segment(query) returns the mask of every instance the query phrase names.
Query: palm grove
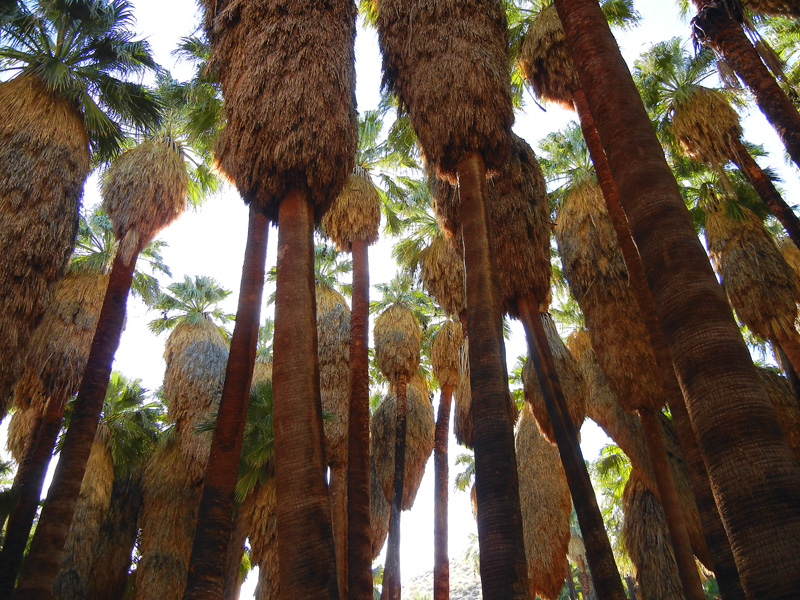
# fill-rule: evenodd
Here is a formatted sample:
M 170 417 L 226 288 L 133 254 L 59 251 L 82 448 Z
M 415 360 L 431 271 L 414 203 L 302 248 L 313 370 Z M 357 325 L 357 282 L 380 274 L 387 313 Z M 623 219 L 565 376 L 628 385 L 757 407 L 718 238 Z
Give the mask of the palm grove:
M 430 455 L 435 469 L 433 598 L 449 598 L 447 522 L 449 428 L 472 453 L 456 482 L 472 486 L 484 598 L 793 598 L 800 583 L 800 333 L 800 223 L 772 173 L 755 162 L 762 148 L 744 138 L 737 111 L 751 94 L 796 164 L 800 159 L 796 48 L 800 9 L 794 1 L 693 0 L 692 48 L 676 39 L 656 43 L 628 68 L 609 28 L 635 26 L 638 15 L 631 0 L 456 0 L 203 1 L 197 35 L 183 39 L 178 50 L 197 70 L 187 83 L 173 80 L 134 32 L 133 4 L 125 0 L 7 0 L 0 5 L 0 100 L 0 279 L 3 291 L 0 412 L 9 422 L 8 446 L 17 465 L 12 485 L 3 491 L 0 592 L 12 598 L 236 598 L 248 565 L 259 566 L 258 598 L 373 598 L 372 563 L 387 543 L 381 598 L 401 598 L 400 519 L 413 504 Z M 200 275 L 159 287 L 167 274 L 157 233 L 218 188 L 221 175 L 232 182 L 248 209 L 247 239 L 236 316 L 218 307 L 229 291 Z M 112 369 L 131 292 L 155 310 L 151 331 L 166 334 L 164 386 L 153 396 Z M 383 63 L 384 95 L 378 111 L 356 111 L 354 42 L 358 15 L 377 32 Z M 574 109 L 579 124 L 546 136 L 537 153 L 510 128 L 528 90 L 543 102 Z M 370 299 L 369 248 L 378 239 L 382 217 L 401 272 Z M 504 317 L 522 322 L 528 347 L 524 367 L 509 376 L 504 346 Z M 588 470 L 577 433 L 589 416 L 614 442 Z M 101 173 L 102 207 L 81 210 L 82 189 L 90 172 Z M 754 365 L 748 346 L 772 350 L 780 369 Z M 276 268 L 266 271 L 269 225 L 278 227 Z M 38 506 L 47 466 L 56 451 L 60 459 L 43 505 Z M 374 359 L 370 358 L 369 319 L 374 312 Z M 274 297 L 264 298 L 265 279 L 275 284 Z M 264 302 L 274 306 L 274 320 L 261 315 Z

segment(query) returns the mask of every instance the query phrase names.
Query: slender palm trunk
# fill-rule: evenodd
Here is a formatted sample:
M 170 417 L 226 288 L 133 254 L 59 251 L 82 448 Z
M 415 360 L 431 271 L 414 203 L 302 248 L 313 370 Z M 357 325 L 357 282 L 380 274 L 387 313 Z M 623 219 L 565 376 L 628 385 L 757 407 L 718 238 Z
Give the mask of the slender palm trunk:
M 699 40 L 721 54 L 750 90 L 760 109 L 780 137 L 788 153 L 797 166 L 800 167 L 800 114 L 787 95 L 780 87 L 760 57 L 754 46 L 744 32 L 740 23 L 733 19 L 726 9 L 726 3 L 710 0 L 692 0 L 700 12 L 693 21 L 693 33 Z
M 87 587 L 86 600 L 122 600 L 126 587 L 132 552 L 135 544 L 138 531 L 137 522 L 142 503 L 141 472 L 122 478 L 117 478 L 113 485 L 109 511 L 100 529 L 100 540 L 95 548 L 93 561 Z
M 337 583 L 341 600 L 347 600 L 347 496 L 346 465 L 341 465 L 330 466 L 330 483 L 331 513 L 337 573 Z
M 529 598 L 513 430 L 507 407 L 508 399 L 507 378 L 502 332 L 501 310 L 494 273 L 495 269 L 490 240 L 485 166 L 482 155 L 471 151 L 458 164 L 459 188 L 466 285 L 467 321 L 469 336 L 470 385 L 471 389 L 476 473 L 477 517 L 481 560 L 480 567 L 483 597 L 508 600 Z
M 16 504 L 10 516 L 6 530 L 3 549 L 0 555 L 0 597 L 10 598 L 13 590 L 36 513 L 46 474 L 61 426 L 66 398 L 52 397 L 48 403 L 44 413 L 37 421 L 37 425 L 33 429 L 34 435 L 27 445 L 23 459 L 16 475 L 12 490 L 17 495 Z
M 244 544 L 247 536 L 247 525 L 244 521 L 241 510 L 237 509 L 233 527 L 231 533 L 231 541 L 228 547 L 225 576 L 221 600 L 238 600 L 243 579 L 240 573 L 241 563 L 245 548 Z
M 569 593 L 570 600 L 578 600 L 572 573 L 571 565 L 568 559 L 566 562 L 566 577 Z
M 660 500 L 663 508 L 681 583 L 686 600 L 705 600 L 705 596 L 699 576 L 685 522 L 683 516 L 665 447 L 659 422 L 653 409 L 648 408 L 639 410 L 646 445 L 652 465 Z
M 777 345 L 782 351 L 784 356 L 795 373 L 800 372 L 800 336 L 793 332 L 774 337 L 776 338 L 772 340 L 773 345 Z
M 404 480 L 407 419 L 407 400 L 405 375 L 400 375 L 396 385 L 395 438 L 395 459 L 392 500 L 390 510 L 390 518 L 385 569 L 382 589 L 381 600 L 400 600 L 401 596 L 400 561 L 400 520 L 402 508 Z
M 557 374 L 554 361 L 538 309 L 527 299 L 517 301 L 528 342 L 529 355 L 534 367 L 556 441 L 580 526 L 594 583 L 603 600 L 624 600 L 625 595 L 602 517 L 578 441 L 578 434 L 571 419 Z
M 269 221 L 255 205 L 250 204 L 248 234 L 241 280 L 236 322 L 233 333 L 225 380 L 207 467 L 186 585 L 183 595 L 184 599 L 220 598 L 224 584 L 225 564 L 218 557 L 226 555 L 231 536 L 234 494 L 241 454 L 242 439 L 246 417 L 250 385 L 254 366 L 264 280 Z
M 43 600 L 51 598 L 53 585 L 60 569 L 62 551 L 74 513 L 87 463 L 97 428 L 115 353 L 118 347 L 125 319 L 127 301 L 138 254 L 133 251 L 127 262 L 123 260 L 123 253 L 118 253 L 114 260 L 106 293 L 75 404 L 75 408 L 65 438 L 58 465 L 14 597 L 19 600 Z
M 773 352 L 777 362 L 789 381 L 798 404 L 800 404 L 800 378 L 783 350 L 779 345 L 773 343 Z
M 724 600 L 745 600 L 732 552 L 714 500 L 707 473 L 689 418 L 683 395 L 678 383 L 665 337 L 658 321 L 653 297 L 646 280 L 640 256 L 632 238 L 627 219 L 620 204 L 617 190 L 583 90 L 578 90 L 574 96 L 574 103 L 598 179 L 627 269 L 632 292 L 639 306 L 653 349 L 665 396 L 671 411 L 680 443 L 686 459 L 690 482 L 700 515 L 704 536 L 720 591 Z
M 353 273 L 353 287 L 351 321 L 350 360 L 351 393 L 349 411 L 347 491 L 348 590 L 352 600 L 372 600 L 371 546 L 369 502 L 369 402 L 368 325 L 369 289 L 368 243 L 357 238 L 352 243 Z
M 800 220 L 791 208 L 784 200 L 781 195 L 767 175 L 750 154 L 744 144 L 739 140 L 737 146 L 737 153 L 733 160 L 739 168 L 747 177 L 770 212 L 783 226 L 793 243 L 800 249 Z
M 788 599 L 796 595 L 800 577 L 800 469 L 780 431 L 773 408 L 761 384 L 724 295 L 712 271 L 627 68 L 598 4 L 590 0 L 556 0 L 556 6 L 593 116 L 653 295 L 658 317 L 669 346 L 697 440 L 703 455 L 746 594 L 755 598 Z M 770 480 L 764 481 L 759 465 L 770 464 Z
M 452 394 L 452 386 L 447 384 L 442 387 L 437 420 L 435 430 L 434 453 L 435 478 L 434 489 L 434 559 L 433 582 L 433 600 L 449 600 L 448 520 L 448 444 Z
M 625 581 L 629 596 L 629 600 L 637 600 L 636 587 L 636 583 L 633 577 L 629 576 L 625 576 Z
M 338 600 L 337 578 L 325 460 L 317 353 L 316 310 L 313 269 L 313 207 L 306 191 L 292 189 L 280 203 L 275 320 L 273 388 L 274 392 L 275 468 L 278 547 L 281 599 L 308 598 Z

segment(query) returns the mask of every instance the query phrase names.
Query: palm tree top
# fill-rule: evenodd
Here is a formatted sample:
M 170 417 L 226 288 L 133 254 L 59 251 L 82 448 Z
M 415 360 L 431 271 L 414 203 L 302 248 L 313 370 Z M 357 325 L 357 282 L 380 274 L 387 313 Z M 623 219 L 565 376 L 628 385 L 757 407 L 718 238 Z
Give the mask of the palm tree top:
M 106 161 L 120 151 L 128 128 L 143 130 L 157 125 L 160 120 L 160 102 L 145 86 L 127 79 L 157 70 L 148 42 L 136 39 L 131 29 L 134 20 L 131 1 L 127 0 L 20 0 L 2 11 L 2 30 L 0 34 L 0 72 L 15 72 L 19 76 L 35 77 L 50 93 L 67 98 L 74 103 L 83 117 L 96 163 Z
M 579 125 L 573 122 L 563 130 L 551 133 L 541 140 L 539 161 L 546 179 L 551 185 L 556 184 L 550 193 L 550 195 L 557 203 L 572 190 L 584 184 L 597 182 L 593 164 Z
M 207 321 L 216 323 L 224 333 L 224 325 L 233 319 L 234 315 L 225 312 L 217 305 L 232 292 L 221 287 L 213 278 L 205 276 L 197 276 L 193 279 L 186 275 L 183 281 L 170 284 L 167 288 L 169 292 L 162 293 L 154 304 L 153 309 L 161 312 L 162 316 L 150 322 L 148 326 L 151 331 L 157 334 L 167 330 L 173 329 L 180 324 L 197 325 Z

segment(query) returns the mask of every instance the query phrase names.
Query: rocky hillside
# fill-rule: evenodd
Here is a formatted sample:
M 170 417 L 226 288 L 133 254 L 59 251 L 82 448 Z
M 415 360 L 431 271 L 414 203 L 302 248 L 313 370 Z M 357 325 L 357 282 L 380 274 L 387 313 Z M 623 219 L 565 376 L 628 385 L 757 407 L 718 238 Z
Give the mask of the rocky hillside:
M 479 573 L 476 566 L 470 558 L 462 557 L 458 560 L 450 558 L 450 600 L 481 600 L 482 596 Z M 431 600 L 433 596 L 433 573 L 429 571 L 403 583 L 402 600 Z

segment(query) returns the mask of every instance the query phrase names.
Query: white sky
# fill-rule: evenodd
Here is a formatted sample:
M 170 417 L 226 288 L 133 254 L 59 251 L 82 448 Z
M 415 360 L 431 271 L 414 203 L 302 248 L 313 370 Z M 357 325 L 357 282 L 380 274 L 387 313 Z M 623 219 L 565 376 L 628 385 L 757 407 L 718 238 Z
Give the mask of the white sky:
M 164 258 L 176 281 L 185 276 L 208 275 L 233 292 L 224 305 L 228 312 L 235 313 L 246 236 L 247 210 L 233 189 L 229 188 L 209 199 L 198 211 L 189 211 L 160 235 L 169 245 L 164 250 Z M 159 63 L 171 70 L 176 78 L 184 79 L 192 75 L 188 65 L 177 65 L 171 54 L 181 36 L 189 35 L 197 27 L 195 0 L 134 0 L 138 33 L 149 40 Z M 140 301 L 130 300 L 127 325 L 113 366 L 129 377 L 140 378 L 151 391 L 161 385 L 164 368 L 162 354 L 166 335 L 155 336 L 147 331 L 146 323 L 158 315 L 147 313 Z M 401 563 L 403 580 L 433 568 L 433 468 L 430 460 L 414 508 L 402 516 Z M 644 19 L 641 26 L 618 36 L 629 64 L 653 43 L 677 35 L 686 37 L 689 27 L 678 20 L 676 3 L 659 0 L 641 0 L 636 4 Z M 379 100 L 380 58 L 376 35 L 360 28 L 356 44 L 357 88 L 358 107 L 361 112 L 376 108 Z M 782 145 L 757 108 L 751 108 L 744 121 L 746 139 L 765 145 L 771 155 L 761 165 L 777 167 L 785 180 L 786 200 L 793 205 L 799 190 L 796 171 L 784 165 Z M 533 102 L 527 91 L 524 110 L 518 113 L 514 130 L 535 149 L 540 139 L 550 132 L 563 128 L 575 116 L 554 106 L 544 111 Z M 470 535 L 476 533 L 468 494 L 450 491 L 450 557 L 461 557 L 468 546 Z M 371 249 L 371 283 L 388 282 L 397 270 L 390 253 L 390 243 L 382 240 Z M 584 456 L 593 460 L 607 439 L 593 423 L 587 421 L 582 430 Z M 520 327 L 514 322 L 507 350 L 511 369 L 517 357 L 525 353 L 525 342 Z M 95 179 L 87 184 L 84 204 L 88 207 L 100 202 Z M 267 260 L 268 268 L 275 263 L 277 230 L 271 229 Z M 451 480 L 456 472 L 453 461 L 462 450 L 450 436 Z M 242 591 L 243 600 L 252 596 L 256 578 L 251 575 Z M 0 436 L 5 437 L 5 423 Z

